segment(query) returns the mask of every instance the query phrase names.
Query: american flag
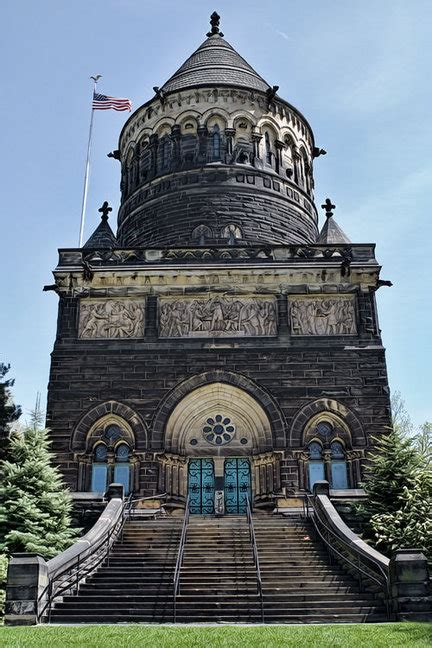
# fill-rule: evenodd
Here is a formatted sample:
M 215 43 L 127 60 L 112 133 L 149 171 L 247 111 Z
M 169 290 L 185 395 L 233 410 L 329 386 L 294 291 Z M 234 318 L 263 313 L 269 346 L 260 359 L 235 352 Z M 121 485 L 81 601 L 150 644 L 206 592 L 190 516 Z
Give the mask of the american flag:
M 126 110 L 131 111 L 132 105 L 131 100 L 126 98 L 119 98 L 108 96 L 102 94 L 94 93 L 92 106 L 93 110 L 104 110 L 113 109 L 117 111 L 124 111 Z

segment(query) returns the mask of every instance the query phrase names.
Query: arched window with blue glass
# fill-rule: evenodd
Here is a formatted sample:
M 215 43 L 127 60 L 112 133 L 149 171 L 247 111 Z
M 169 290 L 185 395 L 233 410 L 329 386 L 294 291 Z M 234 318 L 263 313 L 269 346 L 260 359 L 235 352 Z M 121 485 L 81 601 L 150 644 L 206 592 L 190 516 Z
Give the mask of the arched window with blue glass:
M 309 443 L 308 450 L 309 459 L 308 463 L 309 483 L 309 489 L 312 490 L 314 483 L 325 479 L 324 463 L 323 458 L 323 448 L 321 444 L 317 441 L 312 441 Z
M 105 443 L 99 443 L 94 447 L 91 480 L 91 492 L 105 493 L 107 487 L 108 477 L 108 448 Z
M 343 444 L 339 441 L 335 440 L 330 444 L 331 458 L 331 487 L 334 489 L 344 489 L 348 488 L 348 484 L 347 465 L 345 451 Z
M 265 150 L 265 160 L 267 164 L 272 165 L 272 159 L 273 155 L 272 151 L 271 146 L 270 136 L 268 131 L 266 131 L 264 136 Z
M 221 156 L 221 143 L 220 128 L 218 124 L 214 124 L 212 131 L 212 160 L 219 160 Z
M 126 443 L 122 442 L 116 446 L 115 451 L 114 476 L 114 482 L 117 483 L 123 484 L 124 488 L 124 493 L 128 494 L 130 490 L 130 475 L 131 471 L 130 458 L 130 451 L 129 447 Z
M 127 424 L 122 422 L 115 417 L 110 416 L 102 419 L 95 424 L 87 439 L 87 446 L 85 468 L 83 465 L 83 487 L 93 492 L 101 494 L 105 493 L 109 485 L 114 482 L 123 484 L 126 495 L 133 489 L 134 479 L 134 471 L 137 467 L 136 459 L 133 458 L 134 438 L 133 432 Z

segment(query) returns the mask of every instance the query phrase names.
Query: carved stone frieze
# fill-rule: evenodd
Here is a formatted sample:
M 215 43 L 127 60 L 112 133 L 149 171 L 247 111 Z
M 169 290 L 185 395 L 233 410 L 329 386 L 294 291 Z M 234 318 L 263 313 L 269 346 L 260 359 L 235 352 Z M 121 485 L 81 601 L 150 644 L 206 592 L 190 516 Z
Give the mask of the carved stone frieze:
M 104 300 L 98 299 L 92 300 L 82 299 L 80 303 L 79 324 L 78 337 L 82 339 L 132 338 L 138 338 L 143 336 L 144 332 L 144 319 L 145 307 L 142 301 L 130 299 L 118 299 Z
M 159 337 L 226 337 L 249 336 L 277 336 L 277 322 L 276 299 L 272 297 L 222 297 L 216 296 L 194 298 L 161 298 L 159 309 Z
M 289 305 L 291 328 L 292 335 L 305 336 L 355 335 L 357 331 L 353 296 L 348 296 L 336 295 L 331 297 L 323 296 L 313 298 L 309 297 L 289 298 Z

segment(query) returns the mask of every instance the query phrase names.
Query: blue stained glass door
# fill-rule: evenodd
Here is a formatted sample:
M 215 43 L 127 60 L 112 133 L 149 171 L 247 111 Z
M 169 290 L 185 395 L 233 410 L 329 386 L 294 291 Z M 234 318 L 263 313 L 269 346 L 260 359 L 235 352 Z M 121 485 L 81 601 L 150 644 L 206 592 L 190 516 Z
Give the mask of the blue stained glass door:
M 244 514 L 246 511 L 246 500 L 251 498 L 251 469 L 249 459 L 232 458 L 225 460 L 224 468 L 225 482 L 224 492 L 225 504 L 225 512 L 228 514 Z
M 214 472 L 214 464 L 212 459 L 190 459 L 188 467 L 188 481 L 189 503 L 189 509 L 191 514 L 214 514 L 214 509 L 215 477 Z

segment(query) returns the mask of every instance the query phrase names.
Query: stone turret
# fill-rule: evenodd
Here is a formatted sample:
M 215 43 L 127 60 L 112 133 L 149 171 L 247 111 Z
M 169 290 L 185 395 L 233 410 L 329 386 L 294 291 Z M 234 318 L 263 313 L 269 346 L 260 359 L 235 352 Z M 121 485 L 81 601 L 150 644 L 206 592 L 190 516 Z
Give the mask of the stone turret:
M 311 128 L 300 112 L 276 94 L 277 88 L 264 80 L 220 34 L 217 13 L 212 19 L 212 29 L 207 38 L 163 86 L 154 88 L 156 94 L 129 118 L 120 134 L 119 149 L 122 171 L 121 191 L 122 197 L 118 220 L 118 242 L 126 247 L 238 243 L 247 244 L 302 244 L 315 242 L 318 235 L 316 209 L 313 200 L 312 160 L 317 153 Z

